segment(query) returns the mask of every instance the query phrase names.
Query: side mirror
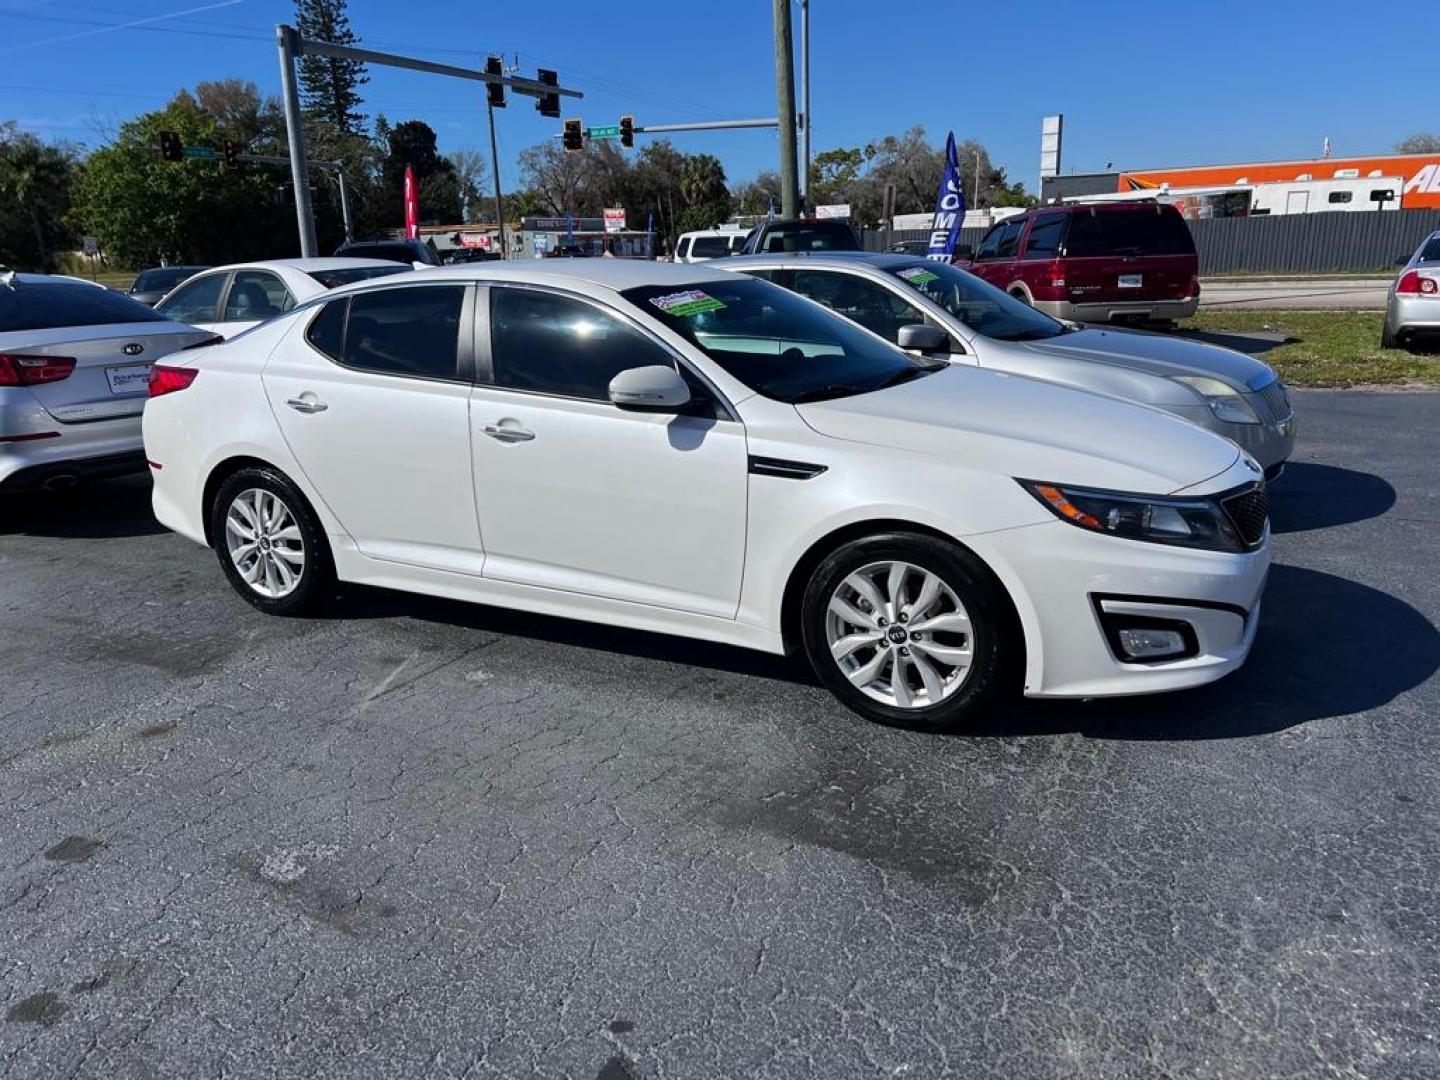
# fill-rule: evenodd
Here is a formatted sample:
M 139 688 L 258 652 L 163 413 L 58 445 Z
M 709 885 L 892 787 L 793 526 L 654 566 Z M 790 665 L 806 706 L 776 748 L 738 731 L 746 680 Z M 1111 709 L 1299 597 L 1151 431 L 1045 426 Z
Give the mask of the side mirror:
M 676 412 L 692 400 L 690 387 L 675 369 L 662 364 L 628 369 L 617 374 L 611 381 L 608 388 L 609 401 L 621 408 L 641 411 Z
M 898 333 L 898 344 L 901 349 L 918 352 L 923 354 L 945 352 L 949 352 L 949 335 L 940 328 L 924 324 L 908 324 L 900 327 Z

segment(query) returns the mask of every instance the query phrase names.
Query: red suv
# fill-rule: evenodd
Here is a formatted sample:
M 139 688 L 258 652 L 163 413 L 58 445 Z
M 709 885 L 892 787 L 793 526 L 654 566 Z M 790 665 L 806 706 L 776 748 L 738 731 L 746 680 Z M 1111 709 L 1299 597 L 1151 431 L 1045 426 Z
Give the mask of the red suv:
M 1096 322 L 1128 320 L 1173 320 L 1194 315 L 1199 303 L 1198 259 L 1188 226 L 1174 206 L 1146 200 L 1042 207 L 1008 218 L 991 228 L 971 257 L 955 261 L 994 285 L 1058 318 Z

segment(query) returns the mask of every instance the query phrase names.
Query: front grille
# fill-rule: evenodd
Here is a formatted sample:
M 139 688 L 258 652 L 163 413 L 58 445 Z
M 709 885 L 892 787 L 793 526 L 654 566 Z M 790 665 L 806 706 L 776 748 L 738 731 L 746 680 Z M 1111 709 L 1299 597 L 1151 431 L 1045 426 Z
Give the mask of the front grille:
M 1277 379 L 1256 392 L 1256 396 L 1261 400 L 1270 414 L 1270 419 L 1277 422 L 1287 419 L 1292 414 L 1292 410 L 1286 389 L 1282 381 Z
M 1257 546 L 1264 538 L 1268 519 L 1268 495 L 1264 484 L 1257 484 L 1249 488 L 1222 499 L 1221 503 L 1237 529 L 1244 543 L 1249 547 Z

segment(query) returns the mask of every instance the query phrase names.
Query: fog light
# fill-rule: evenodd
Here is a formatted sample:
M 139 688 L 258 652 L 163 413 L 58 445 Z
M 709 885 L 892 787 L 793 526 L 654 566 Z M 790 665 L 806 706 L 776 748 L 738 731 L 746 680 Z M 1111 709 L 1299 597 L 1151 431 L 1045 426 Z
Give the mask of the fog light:
M 1186 653 L 1188 644 L 1177 630 L 1150 628 L 1121 628 L 1118 633 L 1119 643 L 1127 657 L 1139 660 L 1153 660 Z

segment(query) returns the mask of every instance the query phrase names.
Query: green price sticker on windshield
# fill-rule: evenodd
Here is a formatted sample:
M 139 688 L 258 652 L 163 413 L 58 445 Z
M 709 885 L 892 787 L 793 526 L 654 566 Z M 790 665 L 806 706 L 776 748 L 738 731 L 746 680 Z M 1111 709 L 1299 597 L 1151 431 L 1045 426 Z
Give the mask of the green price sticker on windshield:
M 721 309 L 726 306 L 723 302 L 699 290 L 687 290 L 687 291 L 651 298 L 650 303 L 669 315 L 676 316 L 692 316 Z
M 898 275 L 913 285 L 921 286 L 938 279 L 939 275 L 927 269 L 916 267 L 900 271 Z

